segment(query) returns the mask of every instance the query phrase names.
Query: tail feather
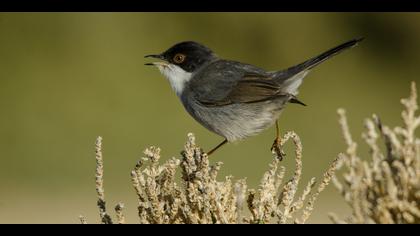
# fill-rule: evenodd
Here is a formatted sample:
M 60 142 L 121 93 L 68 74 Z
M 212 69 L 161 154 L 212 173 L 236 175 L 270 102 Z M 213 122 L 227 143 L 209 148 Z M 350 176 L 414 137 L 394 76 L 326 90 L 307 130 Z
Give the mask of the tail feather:
M 276 78 L 282 80 L 290 78 L 299 73 L 303 71 L 307 71 L 313 68 L 328 59 L 338 54 L 347 49 L 351 48 L 355 46 L 361 41 L 365 38 L 358 38 L 349 41 L 345 43 L 339 45 L 323 53 L 304 62 L 297 65 L 276 73 Z

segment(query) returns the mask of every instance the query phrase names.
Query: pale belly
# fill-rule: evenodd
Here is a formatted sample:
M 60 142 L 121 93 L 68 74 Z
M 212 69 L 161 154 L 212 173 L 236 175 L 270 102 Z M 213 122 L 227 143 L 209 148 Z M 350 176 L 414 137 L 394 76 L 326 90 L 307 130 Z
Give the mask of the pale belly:
M 184 104 L 186 109 L 195 120 L 211 131 L 225 138 L 230 142 L 239 140 L 256 135 L 273 125 L 280 115 L 285 103 L 284 99 L 280 99 L 273 101 L 268 101 L 259 103 L 245 104 L 235 104 L 218 107 L 206 107 L 196 103 L 188 104 L 189 105 Z

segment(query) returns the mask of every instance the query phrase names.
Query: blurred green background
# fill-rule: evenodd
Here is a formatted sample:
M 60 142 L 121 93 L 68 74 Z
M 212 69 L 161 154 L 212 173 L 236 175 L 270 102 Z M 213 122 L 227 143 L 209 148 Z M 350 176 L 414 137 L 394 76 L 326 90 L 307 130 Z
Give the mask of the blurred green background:
M 309 74 L 300 90 L 300 99 L 309 105 L 304 107 L 291 104 L 281 116 L 280 125 L 282 131 L 293 130 L 300 134 L 304 147 L 304 182 L 313 176 L 319 178 L 339 152 L 345 149 L 337 121 L 336 108 L 343 107 L 347 109 L 354 138 L 360 142 L 364 118 L 376 112 L 388 126 L 399 124 L 401 107 L 399 99 L 408 96 L 409 81 L 417 81 L 420 56 L 420 14 L 411 13 L 88 13 L 1 13 L 0 21 L 0 223 L 78 223 L 79 214 L 85 215 L 90 223 L 98 222 L 94 178 L 94 140 L 99 135 L 103 136 L 105 167 L 105 191 L 109 209 L 122 200 L 127 206 L 126 216 L 129 222 L 136 222 L 136 197 L 132 189 L 129 174 L 145 148 L 154 145 L 161 147 L 164 159 L 179 155 L 189 131 L 195 133 L 199 144 L 207 151 L 223 139 L 204 129 L 187 114 L 166 80 L 153 68 L 144 66 L 144 55 L 161 52 L 179 41 L 192 40 L 206 44 L 222 57 L 257 65 L 268 70 L 287 68 L 352 38 L 363 36 L 367 38 L 360 45 L 319 66 Z M 274 137 L 274 129 L 270 129 L 258 136 L 226 146 L 211 157 L 212 161 L 224 161 L 221 175 L 232 175 L 238 178 L 246 177 L 251 186 L 255 188 L 272 158 L 269 150 Z M 344 215 L 348 209 L 333 187 L 329 186 L 328 190 L 320 195 L 311 222 L 328 222 L 327 213 L 333 211 Z M 283 163 L 292 173 L 294 165 L 291 153 Z

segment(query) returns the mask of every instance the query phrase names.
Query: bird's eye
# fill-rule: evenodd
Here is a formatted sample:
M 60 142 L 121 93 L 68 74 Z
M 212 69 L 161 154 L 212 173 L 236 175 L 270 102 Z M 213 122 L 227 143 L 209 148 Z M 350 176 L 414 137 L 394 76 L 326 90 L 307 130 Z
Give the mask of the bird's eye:
M 184 62 L 184 61 L 186 57 L 184 54 L 179 53 L 175 55 L 173 59 L 175 63 L 179 64 L 183 62 Z

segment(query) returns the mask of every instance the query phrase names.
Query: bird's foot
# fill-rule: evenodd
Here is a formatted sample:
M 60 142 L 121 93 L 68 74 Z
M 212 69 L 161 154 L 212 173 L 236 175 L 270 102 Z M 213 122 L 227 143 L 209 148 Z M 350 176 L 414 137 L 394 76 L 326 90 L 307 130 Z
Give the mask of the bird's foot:
M 286 155 L 282 148 L 280 140 L 280 138 L 276 138 L 273 143 L 271 149 L 271 151 L 281 162 L 283 159 Z

